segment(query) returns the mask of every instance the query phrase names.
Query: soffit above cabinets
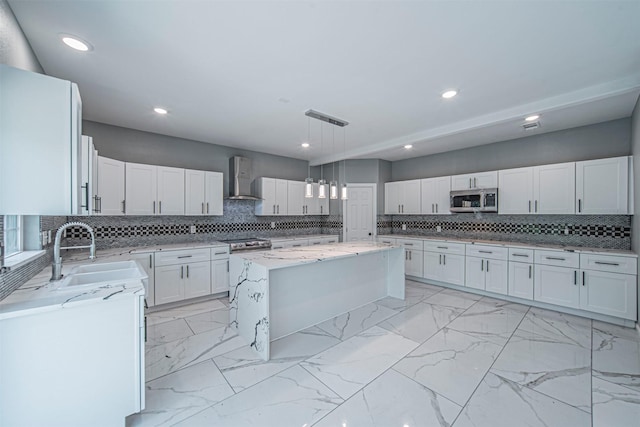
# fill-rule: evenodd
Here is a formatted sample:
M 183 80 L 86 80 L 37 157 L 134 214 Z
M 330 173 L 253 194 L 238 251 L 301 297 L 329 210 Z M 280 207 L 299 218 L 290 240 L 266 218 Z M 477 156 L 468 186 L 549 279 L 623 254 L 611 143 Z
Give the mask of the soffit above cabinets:
M 318 164 L 347 157 L 398 160 L 631 116 L 640 90 L 640 2 L 536 2 L 329 2 L 206 2 L 178 1 L 150 2 L 7 0 L 47 74 L 77 82 L 81 92 L 85 119 L 129 128 L 302 159 Z M 305 151 L 299 146 L 308 136 L 308 120 L 303 113 L 311 108 L 349 121 L 345 129 L 324 124 L 322 142 L 319 121 L 311 120 L 311 148 Z M 70 49 L 60 42 L 60 33 L 77 35 L 91 43 L 93 49 L 85 54 Z M 526 133 L 522 127 L 524 116 L 541 113 L 540 128 Z M 448 89 L 458 89 L 458 96 L 445 100 L 439 94 Z M 170 110 L 162 117 L 153 112 L 155 105 Z M 401 148 L 412 143 L 411 151 Z

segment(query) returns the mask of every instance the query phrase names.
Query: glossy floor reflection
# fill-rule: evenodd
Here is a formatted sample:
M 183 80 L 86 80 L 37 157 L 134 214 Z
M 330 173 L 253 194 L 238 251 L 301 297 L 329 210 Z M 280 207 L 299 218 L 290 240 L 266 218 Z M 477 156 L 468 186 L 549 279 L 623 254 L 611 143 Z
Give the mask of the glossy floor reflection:
M 454 426 L 636 426 L 640 415 L 640 334 L 635 330 L 555 312 L 478 296 L 406 280 L 406 301 L 386 298 L 272 343 L 272 360 L 264 362 L 225 324 L 229 306 L 221 299 L 149 314 L 148 319 L 146 411 L 127 418 L 127 426 L 324 426 Z

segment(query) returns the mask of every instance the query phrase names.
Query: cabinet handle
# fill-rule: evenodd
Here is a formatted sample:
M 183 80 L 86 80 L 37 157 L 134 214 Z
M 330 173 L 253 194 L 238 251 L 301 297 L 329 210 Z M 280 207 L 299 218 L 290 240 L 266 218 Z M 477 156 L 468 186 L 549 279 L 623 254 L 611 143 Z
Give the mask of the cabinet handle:
M 600 265 L 618 266 L 621 264 L 613 262 L 596 261 L 593 263 Z
M 446 254 L 443 254 L 443 265 L 446 265 Z
M 161 202 L 162 201 L 159 201 L 159 214 L 163 213 L 162 212 L 161 205 L 162 207 Z
M 209 202 L 207 202 L 206 205 L 206 211 L 208 215 L 209 213 Z
M 398 206 L 398 213 L 401 213 L 400 204 Z
M 535 208 L 535 211 L 537 214 L 538 210 L 538 202 L 536 199 L 534 204 Z
M 152 254 L 150 254 L 149 257 L 149 268 L 152 268 Z
M 277 214 L 279 214 L 279 203 L 277 206 Z
M 228 252 L 224 251 L 222 252 L 215 252 L 214 255 L 220 255 L 225 254 Z
M 566 261 L 566 259 L 561 257 L 545 257 L 546 259 L 551 260 Z
M 84 188 L 85 192 L 85 202 L 84 206 L 82 203 L 81 206 L 82 208 L 86 208 L 87 211 L 89 211 L 89 194 L 88 183 L 85 183 L 87 184 L 81 186 L 81 188 Z
M 144 341 L 147 342 L 147 318 L 145 315 L 144 320 Z M 146 305 L 146 301 L 145 299 L 145 303 Z
M 477 252 L 481 253 L 485 253 L 490 254 L 494 253 L 491 251 L 480 250 Z
M 187 265 L 186 268 L 186 273 L 188 279 L 189 277 L 189 265 Z
M 322 205 L 320 206 L 321 216 L 323 213 L 323 206 Z
M 477 187 L 477 178 L 474 177 L 473 180 L 474 184 L 474 188 Z
M 273 208 L 273 214 L 277 213 L 276 212 L 276 206 L 274 203 Z
M 183 272 L 184 268 L 185 267 L 181 266 L 181 276 L 180 276 L 182 280 L 183 276 Z
M 300 247 L 303 245 L 299 244 L 295 245 L 295 244 L 291 246 L 293 247 Z
M 204 211 L 204 202 L 202 202 L 201 207 L 201 212 L 202 214 L 206 213 Z
M 582 275 L 582 286 L 585 286 L 585 273 L 583 270 Z
M 404 243 L 405 246 L 413 246 L 413 243 Z
M 440 254 L 439 257 L 439 264 L 442 264 L 442 254 Z
M 486 272 L 489 272 L 489 260 L 486 260 Z
M 93 206 L 93 211 L 97 213 L 99 212 L 98 207 L 98 196 L 96 195 L 93 196 L 94 201 Z
M 472 180 L 473 179 L 469 178 L 469 187 L 471 190 L 472 186 Z
M 528 203 L 528 212 L 531 213 L 531 200 L 529 200 Z
M 577 285 L 577 270 L 574 270 L 574 285 Z
M 101 212 L 102 202 L 102 197 L 97 198 L 99 199 L 99 211 L 97 212 L 101 213 L 102 211 Z
M 532 277 L 532 267 L 533 266 L 529 265 L 529 276 L 528 276 L 530 280 Z
M 181 259 L 186 258 L 190 258 L 194 255 L 185 255 L 183 256 L 179 256 L 176 258 Z
M 432 213 L 435 213 L 435 206 L 436 205 L 432 204 Z
M 153 201 L 153 214 L 157 213 L 156 212 L 156 203 L 157 202 Z
M 412 253 L 413 252 L 409 251 L 409 260 L 412 260 Z
M 578 211 L 580 214 L 581 210 L 581 199 L 578 199 Z
M 513 254 L 512 255 L 512 256 L 517 257 L 524 257 L 528 258 L 530 256 L 526 254 L 519 254 L 515 253 Z
M 481 271 L 484 271 L 484 260 L 481 260 Z
M 408 260 L 408 251 L 405 251 L 405 261 Z
M 436 209 L 436 213 L 438 213 L 438 204 L 436 203 L 435 205 Z
M 438 249 L 448 249 L 448 247 L 441 246 L 437 246 Z
M 126 213 L 126 200 L 123 200 L 122 203 L 122 212 L 123 214 Z
M 229 261 L 227 261 L 227 272 L 229 272 Z

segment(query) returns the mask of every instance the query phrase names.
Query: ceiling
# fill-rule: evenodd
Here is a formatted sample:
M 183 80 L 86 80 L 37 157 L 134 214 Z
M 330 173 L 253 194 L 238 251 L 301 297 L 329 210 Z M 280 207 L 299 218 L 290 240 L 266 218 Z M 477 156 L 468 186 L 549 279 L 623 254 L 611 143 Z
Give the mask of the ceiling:
M 85 119 L 129 128 L 308 160 L 314 165 L 344 158 L 378 158 L 393 161 L 631 116 L 640 91 L 640 0 L 630 1 L 300 1 L 205 1 L 183 0 L 149 1 L 81 0 L 69 1 L 7 0 L 46 73 L 79 83 Z M 60 33 L 76 35 L 92 44 L 93 49 L 83 54 L 61 44 Z M 304 116 L 309 108 L 349 121 L 348 127 L 340 128 Z M 523 131 L 524 116 L 541 113 L 539 129 Z M 439 95 L 448 88 L 460 91 L 457 97 L 446 100 Z M 151 110 L 158 105 L 170 110 L 164 117 Z M 300 148 L 310 132 L 311 148 Z M 404 144 L 413 144 L 412 150 L 404 150 Z

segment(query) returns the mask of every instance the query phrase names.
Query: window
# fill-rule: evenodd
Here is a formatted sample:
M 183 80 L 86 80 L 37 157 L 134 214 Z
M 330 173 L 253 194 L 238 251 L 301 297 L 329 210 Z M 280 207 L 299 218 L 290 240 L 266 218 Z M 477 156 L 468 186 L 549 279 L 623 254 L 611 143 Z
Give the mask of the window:
M 22 226 L 22 217 L 18 215 L 6 215 L 4 218 L 4 234 L 5 254 L 5 258 L 23 251 Z

